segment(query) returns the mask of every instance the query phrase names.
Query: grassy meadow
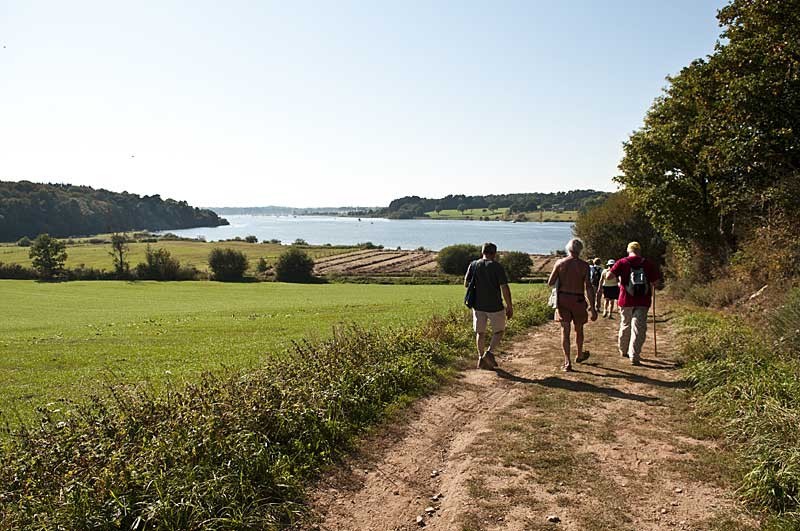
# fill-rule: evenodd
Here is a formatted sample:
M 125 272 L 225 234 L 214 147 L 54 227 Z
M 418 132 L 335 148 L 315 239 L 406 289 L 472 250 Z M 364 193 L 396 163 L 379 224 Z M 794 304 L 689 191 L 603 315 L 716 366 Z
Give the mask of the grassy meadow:
M 211 282 L 84 282 L 52 283 L 0 280 L 0 363 L 0 412 L 18 411 L 27 418 L 35 407 L 61 397 L 77 398 L 109 381 L 139 382 L 192 379 L 202 371 L 226 366 L 235 368 L 250 367 L 264 358 L 284 351 L 293 340 L 326 338 L 338 324 L 355 323 L 371 328 L 416 324 L 436 313 L 459 305 L 464 289 L 453 285 L 406 286 L 334 284 L 312 285 L 272 283 L 230 284 Z M 529 284 L 512 287 L 517 298 L 540 288 Z
M 165 248 L 184 265 L 191 265 L 202 271 L 208 271 L 207 257 L 214 247 L 232 248 L 243 252 L 247 255 L 252 272 L 260 258 L 264 257 L 268 263 L 273 263 L 288 247 L 283 245 L 264 243 L 253 244 L 235 241 L 225 242 L 179 241 L 163 240 L 149 244 L 154 248 Z M 65 265 L 69 268 L 74 268 L 82 264 L 88 267 L 109 270 L 113 269 L 110 253 L 111 249 L 110 243 L 102 244 L 94 244 L 79 240 L 72 244 L 67 244 L 68 259 Z M 30 266 L 29 248 L 10 244 L 0 244 L 0 262 Z M 303 249 L 314 259 L 350 251 L 350 248 L 315 246 Z M 147 243 L 129 243 L 130 253 L 128 260 L 132 267 L 144 260 Z
M 438 212 L 431 211 L 424 214 L 432 219 L 478 219 L 482 217 L 492 220 L 500 220 L 514 218 L 520 214 L 524 216 L 529 221 L 555 221 L 574 222 L 577 218 L 578 211 L 565 211 L 561 212 L 553 211 L 544 211 L 526 212 L 517 214 L 508 214 L 508 208 L 504 207 L 493 210 L 479 208 L 477 209 L 467 209 L 463 212 L 453 209 L 442 210 Z

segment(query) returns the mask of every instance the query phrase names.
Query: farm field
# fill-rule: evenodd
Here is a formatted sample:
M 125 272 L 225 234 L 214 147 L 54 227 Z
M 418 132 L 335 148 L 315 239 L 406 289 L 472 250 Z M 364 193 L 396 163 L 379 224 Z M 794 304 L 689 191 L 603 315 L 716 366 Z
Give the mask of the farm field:
M 262 243 L 253 244 L 235 241 L 226 242 L 178 241 L 162 240 L 149 244 L 154 248 L 162 247 L 166 249 L 184 265 L 192 265 L 203 271 L 208 270 L 207 258 L 211 250 L 216 247 L 232 248 L 244 252 L 247 256 L 253 271 L 260 257 L 264 257 L 268 263 L 273 263 L 280 254 L 289 248 L 285 245 Z M 113 268 L 110 254 L 111 244 L 93 244 L 85 242 L 78 242 L 67 246 L 68 257 L 66 267 L 73 268 L 83 264 L 88 267 L 110 270 Z M 15 244 L 2 244 L 0 248 L 0 262 L 30 266 L 29 248 L 16 246 Z M 302 247 L 312 258 L 317 259 L 353 250 L 349 248 L 318 246 Z M 130 251 L 129 261 L 132 267 L 144 260 L 147 243 L 129 243 Z
M 295 339 L 328 337 L 335 326 L 350 323 L 371 327 L 397 326 L 420 321 L 436 312 L 459 306 L 464 288 L 455 285 L 413 286 L 332 284 L 312 285 L 274 283 L 228 284 L 213 282 L 75 282 L 51 284 L 26 281 L 0 280 L 0 313 L 5 317 L 0 324 L 0 411 L 28 417 L 35 407 L 62 397 L 75 399 L 94 389 L 101 389 L 104 381 L 151 382 L 158 386 L 169 380 L 178 381 L 195 378 L 201 371 L 226 367 L 245 368 L 257 363 L 263 356 L 280 355 Z M 534 285 L 516 285 L 511 288 L 517 298 L 541 288 Z
M 535 211 L 512 214 L 508 214 L 508 208 L 504 207 L 493 210 L 485 209 L 467 209 L 463 212 L 453 209 L 426 212 L 426 216 L 432 219 L 471 219 L 488 218 L 491 220 L 508 220 L 516 217 L 520 215 L 524 216 L 528 221 L 553 221 L 574 222 L 577 218 L 578 211 Z

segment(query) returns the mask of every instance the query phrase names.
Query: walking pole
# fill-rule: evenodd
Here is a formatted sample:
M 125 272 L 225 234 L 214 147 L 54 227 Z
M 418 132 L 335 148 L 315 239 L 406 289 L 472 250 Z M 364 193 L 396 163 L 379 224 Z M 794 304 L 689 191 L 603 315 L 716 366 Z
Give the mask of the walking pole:
M 654 350 L 654 357 L 658 358 L 657 347 L 656 321 L 656 291 L 657 290 L 653 289 L 653 328 Z

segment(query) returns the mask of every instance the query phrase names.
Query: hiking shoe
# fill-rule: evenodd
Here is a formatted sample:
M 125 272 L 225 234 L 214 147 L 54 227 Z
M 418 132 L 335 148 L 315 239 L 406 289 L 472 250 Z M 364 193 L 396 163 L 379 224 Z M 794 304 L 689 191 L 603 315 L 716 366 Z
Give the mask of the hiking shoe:
M 625 352 L 620 351 L 620 353 L 623 358 L 627 358 L 629 357 L 628 354 L 624 353 Z
M 487 362 L 492 366 L 489 368 L 494 368 L 498 367 L 498 363 L 497 363 L 494 355 L 491 351 L 487 350 L 484 354 L 483 358 L 487 360 Z
M 588 351 L 584 351 L 577 356 L 575 360 L 576 363 L 581 363 L 587 360 L 590 356 L 590 352 Z
M 641 366 L 642 364 L 640 360 L 638 359 L 634 359 L 631 361 L 631 365 L 636 366 Z
M 489 370 L 493 369 L 494 367 L 489 359 L 488 360 L 485 354 L 481 356 L 480 355 L 477 367 L 478 369 Z

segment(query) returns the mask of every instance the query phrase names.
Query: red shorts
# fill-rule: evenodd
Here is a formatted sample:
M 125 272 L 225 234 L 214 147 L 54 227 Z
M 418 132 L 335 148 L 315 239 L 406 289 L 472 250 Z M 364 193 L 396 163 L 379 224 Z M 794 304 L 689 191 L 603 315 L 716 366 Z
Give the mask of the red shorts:
M 573 322 L 577 325 L 581 325 L 588 322 L 587 302 L 584 295 L 578 295 L 558 293 L 558 303 L 555 315 L 555 320 L 564 323 Z

